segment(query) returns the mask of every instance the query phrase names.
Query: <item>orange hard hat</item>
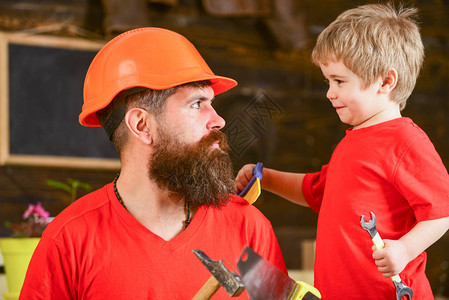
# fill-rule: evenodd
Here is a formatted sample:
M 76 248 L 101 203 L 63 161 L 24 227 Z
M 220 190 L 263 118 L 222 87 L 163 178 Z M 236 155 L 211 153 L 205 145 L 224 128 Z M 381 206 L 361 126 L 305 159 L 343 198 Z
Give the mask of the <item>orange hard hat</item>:
M 135 87 L 142 87 L 159 90 L 166 89 L 186 83 L 205 80 L 211 80 L 211 87 L 216 95 L 225 91 L 237 85 L 236 81 L 230 78 L 215 75 L 211 70 L 192 43 L 180 34 L 166 29 L 148 27 L 131 30 L 116 37 L 107 43 L 97 54 L 93 60 L 87 72 L 84 84 L 84 102 L 79 120 L 82 125 L 96 127 L 101 126 L 95 113 L 105 107 L 122 91 Z

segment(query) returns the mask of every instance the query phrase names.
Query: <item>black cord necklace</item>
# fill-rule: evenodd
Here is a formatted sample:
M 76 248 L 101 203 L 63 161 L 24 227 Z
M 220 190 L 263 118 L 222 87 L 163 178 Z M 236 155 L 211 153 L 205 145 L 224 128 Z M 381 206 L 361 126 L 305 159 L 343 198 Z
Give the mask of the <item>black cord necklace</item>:
M 190 218 L 190 208 L 189 203 L 187 200 L 185 203 L 185 208 L 187 216 L 186 217 L 184 228 L 185 229 L 187 228 L 191 221 Z
M 127 210 L 128 210 L 121 197 L 119 193 L 118 192 L 117 186 L 116 184 L 119 177 L 120 173 L 114 178 L 113 182 L 113 186 L 115 194 L 118 200 L 123 207 Z
M 113 186 L 115 194 L 118 200 L 123 207 L 127 210 L 128 210 L 119 193 L 117 187 L 117 181 L 119 177 L 120 173 L 114 178 L 113 182 Z M 186 218 L 184 228 L 185 229 L 187 228 L 191 221 L 190 216 L 190 206 L 188 201 L 185 202 Z

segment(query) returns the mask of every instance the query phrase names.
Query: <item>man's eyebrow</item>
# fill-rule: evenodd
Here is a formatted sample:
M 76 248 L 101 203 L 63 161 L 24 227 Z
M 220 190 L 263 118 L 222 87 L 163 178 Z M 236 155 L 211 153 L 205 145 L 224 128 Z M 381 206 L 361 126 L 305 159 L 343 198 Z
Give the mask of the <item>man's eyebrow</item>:
M 215 96 L 210 99 L 209 97 L 202 95 L 195 95 L 191 97 L 188 101 L 189 102 L 198 100 L 203 102 L 208 101 L 213 102 L 215 100 Z

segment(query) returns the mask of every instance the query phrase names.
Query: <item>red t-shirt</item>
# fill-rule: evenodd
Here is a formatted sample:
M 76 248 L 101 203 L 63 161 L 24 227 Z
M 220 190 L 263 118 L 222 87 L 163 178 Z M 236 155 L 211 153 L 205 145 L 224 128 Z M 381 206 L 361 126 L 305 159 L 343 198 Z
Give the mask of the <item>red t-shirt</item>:
M 306 199 L 311 208 L 319 213 L 315 267 L 315 286 L 322 292 L 323 300 L 334 299 L 395 299 L 395 289 L 391 279 L 383 277 L 377 268 L 372 257 L 372 242 L 368 233 L 360 226 L 360 217 L 364 214 L 366 222 L 371 219 L 370 212 L 375 213 L 377 221 L 376 226 L 381 238 L 397 240 L 412 229 L 420 221 L 437 219 L 449 216 L 449 175 L 433 145 L 424 132 L 408 118 L 401 118 L 357 130 L 349 129 L 333 153 L 329 164 L 324 166 L 320 172 L 307 174 L 303 183 L 303 191 Z M 414 291 L 413 299 L 433 299 L 431 289 L 425 274 L 426 254 L 425 251 L 409 263 L 400 275 L 403 282 Z
M 202 249 L 212 260 L 223 260 L 237 271 L 236 264 L 246 244 L 286 273 L 286 268 L 278 243 L 269 221 L 255 208 L 239 197 L 232 197 L 232 203 L 221 209 L 201 207 L 197 211 L 188 228 L 171 240 L 166 241 L 151 232 L 130 215 L 119 203 L 114 193 L 111 183 L 104 187 L 76 201 L 53 220 L 44 233 L 30 263 L 20 298 L 24 300 L 43 299 L 191 299 L 212 275 L 191 251 L 195 249 Z M 221 287 L 215 295 L 213 299 L 229 299 L 229 295 Z M 246 290 L 238 299 L 249 299 Z

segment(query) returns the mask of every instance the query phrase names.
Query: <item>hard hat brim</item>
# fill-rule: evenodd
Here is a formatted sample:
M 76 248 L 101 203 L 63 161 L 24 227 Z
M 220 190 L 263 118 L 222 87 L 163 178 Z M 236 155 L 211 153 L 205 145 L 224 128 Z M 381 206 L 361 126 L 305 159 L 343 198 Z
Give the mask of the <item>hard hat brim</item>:
M 187 80 L 181 81 L 175 84 L 172 82 L 165 84 L 162 83 L 157 85 L 153 84 L 149 85 L 148 82 L 151 82 L 143 74 L 140 80 L 141 84 L 136 84 L 136 80 L 131 80 L 132 84 L 128 85 L 121 85 L 127 87 L 122 90 L 138 86 L 158 90 L 162 90 L 175 87 L 186 83 L 207 80 L 211 80 L 211 87 L 214 91 L 214 95 L 217 95 L 237 86 L 237 82 L 233 79 L 213 74 L 203 74 L 194 78 L 196 79 L 191 81 Z M 86 109 L 83 104 L 83 109 L 79 117 L 79 121 L 81 125 L 92 127 L 101 127 L 98 119 L 96 115 L 96 112 L 106 107 L 110 101 L 109 99 L 113 99 L 116 95 L 97 95 L 98 99 L 92 99 L 92 101 Z M 96 103 L 98 105 L 92 105 L 92 103 Z M 105 99 L 102 102 L 101 99 Z

